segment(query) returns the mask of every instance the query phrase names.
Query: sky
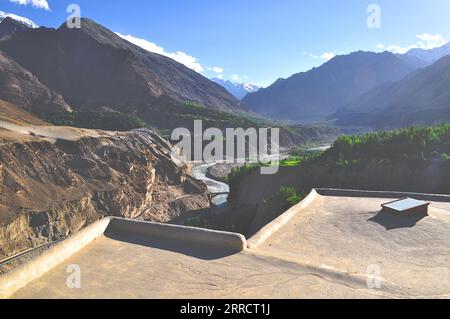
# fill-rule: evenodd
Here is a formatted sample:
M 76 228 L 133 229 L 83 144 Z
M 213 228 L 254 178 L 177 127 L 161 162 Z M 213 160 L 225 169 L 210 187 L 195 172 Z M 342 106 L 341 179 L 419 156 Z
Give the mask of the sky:
M 135 43 L 155 52 L 166 55 L 184 64 L 207 77 L 218 77 L 237 82 L 245 82 L 268 86 L 279 78 L 284 78 L 323 64 L 336 55 L 360 50 L 371 51 L 389 50 L 400 54 L 413 47 L 431 48 L 443 45 L 450 39 L 450 1 L 444 0 L 285 0 L 91 0 L 0 0 L 0 10 L 29 18 L 40 26 L 57 27 L 63 23 L 69 15 L 67 8 L 70 3 L 79 5 L 82 17 L 88 17 Z

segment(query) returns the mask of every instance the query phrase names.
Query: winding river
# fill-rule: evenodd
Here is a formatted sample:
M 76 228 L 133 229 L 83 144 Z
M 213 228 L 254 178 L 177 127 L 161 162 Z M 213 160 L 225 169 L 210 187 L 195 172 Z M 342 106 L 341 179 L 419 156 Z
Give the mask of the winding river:
M 193 163 L 193 167 L 192 172 L 193 177 L 206 183 L 208 187 L 208 190 L 212 193 L 221 193 L 230 191 L 229 185 L 210 178 L 206 176 L 208 168 L 215 165 L 216 163 L 209 164 L 201 163 Z M 213 203 L 218 206 L 221 206 L 227 203 L 228 195 L 220 195 L 213 199 Z M 324 151 L 330 148 L 332 145 L 325 145 L 317 147 L 308 149 L 308 151 Z M 289 156 L 286 154 L 277 155 L 267 156 L 266 158 L 270 160 L 276 159 L 277 160 L 286 158 Z
M 229 185 L 206 177 L 207 169 L 216 164 L 212 164 L 193 164 L 193 170 L 192 174 L 194 178 L 198 179 L 206 183 L 210 192 L 212 193 L 216 193 L 229 192 L 230 190 Z M 213 199 L 213 203 L 218 206 L 226 204 L 228 195 L 220 195 Z

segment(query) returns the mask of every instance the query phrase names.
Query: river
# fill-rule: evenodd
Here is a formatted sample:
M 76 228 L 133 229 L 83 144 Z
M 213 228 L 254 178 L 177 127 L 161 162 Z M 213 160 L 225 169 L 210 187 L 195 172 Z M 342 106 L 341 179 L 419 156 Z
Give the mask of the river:
M 230 190 L 229 185 L 206 177 L 207 169 L 212 166 L 216 164 L 214 163 L 212 164 L 193 164 L 193 171 L 192 173 L 193 177 L 206 183 L 208 187 L 208 190 L 212 193 L 216 193 L 229 192 Z M 218 206 L 222 205 L 227 203 L 228 195 L 220 195 L 213 199 L 213 203 Z
M 330 144 L 326 145 L 325 145 L 317 147 L 307 149 L 307 151 L 311 152 L 312 151 L 326 151 L 332 147 L 332 145 Z
M 208 187 L 208 190 L 212 193 L 221 193 L 226 192 L 227 194 L 230 190 L 229 185 L 225 183 L 209 178 L 206 176 L 208 168 L 222 162 L 217 162 L 212 164 L 198 163 L 192 163 L 193 168 L 192 171 L 192 175 L 193 177 L 206 183 Z M 227 203 L 228 195 L 219 195 L 213 199 L 213 203 L 217 206 L 222 206 Z M 288 156 L 284 154 L 282 155 L 272 155 L 266 156 L 266 160 L 270 160 L 277 159 L 275 160 L 283 159 Z
M 216 163 L 209 164 L 201 163 L 193 163 L 192 175 L 193 177 L 206 183 L 208 187 L 208 190 L 212 193 L 221 193 L 230 191 L 229 185 L 219 181 L 211 179 L 206 176 L 208 168 L 215 165 Z M 213 199 L 213 203 L 217 206 L 221 206 L 227 203 L 228 195 L 220 195 Z M 266 156 L 266 160 L 278 160 L 287 158 L 289 156 L 286 154 L 279 155 L 272 155 Z M 332 145 L 324 145 L 322 146 L 308 149 L 308 151 L 324 151 L 330 148 Z

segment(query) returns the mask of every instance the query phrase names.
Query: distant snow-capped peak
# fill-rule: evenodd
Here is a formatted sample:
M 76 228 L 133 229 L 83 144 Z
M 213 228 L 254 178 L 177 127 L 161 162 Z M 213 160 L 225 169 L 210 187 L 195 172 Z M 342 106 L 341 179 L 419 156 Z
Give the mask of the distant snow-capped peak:
M 38 28 L 38 25 L 32 21 L 30 19 L 13 14 L 0 11 L 0 24 L 5 18 L 9 17 L 25 25 L 30 28 Z
M 413 56 L 422 60 L 428 63 L 433 63 L 445 56 L 450 55 L 450 43 L 449 43 L 437 48 L 427 50 L 425 49 L 413 49 L 407 52 L 406 55 Z
M 253 93 L 259 90 L 261 87 L 255 84 L 243 83 L 245 84 L 242 84 L 245 90 L 249 93 Z
M 257 85 L 248 83 L 238 83 L 221 79 L 217 78 L 212 78 L 211 80 L 222 86 L 230 93 L 240 100 L 244 98 L 248 93 L 253 93 L 259 90 L 261 87 Z

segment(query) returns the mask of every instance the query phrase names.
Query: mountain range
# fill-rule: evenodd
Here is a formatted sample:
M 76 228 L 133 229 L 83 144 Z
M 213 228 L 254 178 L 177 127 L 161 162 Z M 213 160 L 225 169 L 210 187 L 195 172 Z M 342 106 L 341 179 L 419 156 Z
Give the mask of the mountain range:
M 161 98 L 199 103 L 208 107 L 229 111 L 244 110 L 243 105 L 222 87 L 172 59 L 147 51 L 123 39 L 111 31 L 91 20 L 83 18 L 81 29 L 70 29 L 64 24 L 58 29 L 46 28 L 28 29 L 15 33 L 13 37 L 4 37 L 0 43 L 0 49 L 16 62 L 36 76 L 44 85 L 61 94 L 68 103 L 76 110 L 85 109 L 89 110 L 107 107 L 124 112 L 133 112 L 140 108 L 149 108 Z M 0 31 L 10 28 L 10 21 L 4 20 L 0 25 Z
M 225 88 L 225 89 L 235 97 L 240 100 L 241 100 L 248 94 L 257 92 L 261 87 L 257 85 L 248 83 L 237 83 L 227 80 L 225 80 L 217 78 L 212 78 L 211 80 Z
M 416 49 L 412 49 L 405 54 L 405 56 L 414 57 L 425 62 L 428 65 L 433 63 L 445 56 L 450 55 L 450 42 L 445 45 L 437 48 L 427 50 L 418 48 Z
M 220 85 L 168 57 L 150 52 L 129 42 L 111 31 L 89 19 L 82 19 L 82 29 L 70 29 L 64 24 L 57 29 L 49 28 L 28 28 L 20 22 L 7 18 L 0 23 L 0 31 L 7 35 L 0 40 L 0 65 L 2 72 L 0 76 L 0 98 L 29 111 L 47 122 L 58 125 L 117 131 L 129 130 L 134 128 L 149 127 L 157 128 L 165 138 L 170 139 L 170 132 L 177 127 L 191 128 L 195 119 L 202 119 L 205 128 L 213 127 L 222 129 L 240 127 L 273 127 L 274 122 L 261 119 L 247 111 L 244 105 Z M 284 146 L 314 140 L 321 141 L 337 134 L 337 129 L 320 126 L 288 126 L 280 124 L 280 144 Z
M 432 87 L 441 87 L 443 78 L 438 75 L 438 67 L 446 68 L 445 63 L 441 63 L 427 71 L 421 72 L 422 68 L 427 68 L 440 59 L 450 54 L 450 43 L 441 47 L 429 50 L 419 49 L 413 49 L 405 54 L 393 54 L 389 52 L 376 53 L 359 51 L 348 55 L 338 56 L 319 67 L 306 72 L 296 74 L 287 79 L 280 79 L 269 87 L 247 95 L 243 101 L 251 110 L 264 116 L 282 119 L 293 119 L 299 121 L 322 121 L 339 116 L 339 125 L 351 125 L 353 120 L 368 113 L 385 112 L 387 117 L 392 114 L 388 109 L 387 104 L 391 108 L 396 107 L 399 111 L 405 105 L 417 105 L 430 101 L 429 108 L 440 109 L 443 105 L 431 105 L 435 103 L 442 103 L 442 91 L 432 90 Z M 407 109 L 403 109 L 403 118 L 398 125 L 404 125 L 408 123 L 420 123 L 431 124 L 432 115 L 435 111 L 429 113 L 428 120 L 413 119 L 420 114 Z M 400 99 L 394 91 L 403 86 L 403 92 L 410 88 L 412 92 L 406 93 Z M 424 86 L 415 86 L 410 83 L 412 76 L 415 82 L 423 82 Z M 363 119 L 360 124 L 375 125 Z M 416 100 L 411 104 L 410 96 L 415 96 Z M 428 107 L 422 106 L 423 111 Z M 390 126 L 396 125 L 391 121 Z M 426 79 L 420 81 L 421 76 Z
M 69 29 L 64 23 L 58 29 L 39 27 L 30 20 L 0 12 L 0 98 L 34 113 L 50 112 L 65 113 L 104 110 L 139 116 L 145 121 L 154 125 L 163 113 L 166 122 L 175 121 L 174 117 L 181 116 L 178 122 L 184 123 L 189 119 L 213 114 L 216 121 L 228 112 L 239 114 L 248 110 L 268 118 L 304 122 L 316 122 L 330 121 L 341 126 L 397 127 L 412 124 L 428 124 L 448 119 L 449 95 L 447 91 L 449 62 L 446 58 L 450 52 L 450 44 L 430 50 L 413 49 L 403 55 L 387 52 L 377 53 L 360 51 L 345 55 L 337 56 L 319 67 L 277 81 L 267 88 L 235 83 L 217 78 L 210 80 L 168 57 L 147 51 L 125 40 L 113 32 L 89 19 L 82 18 L 82 29 Z M 184 110 L 169 116 L 163 108 L 175 109 L 189 104 L 187 114 Z M 220 113 L 211 113 L 202 108 L 215 110 Z
M 336 111 L 339 106 L 346 103 L 385 82 L 399 80 L 409 73 L 415 70 L 417 66 L 407 62 L 393 54 L 388 52 L 378 53 L 360 51 L 348 55 L 338 56 L 319 67 L 306 72 L 296 74 L 287 79 L 279 79 L 269 87 L 248 95 L 242 100 L 251 110 L 264 116 L 281 119 L 288 119 L 302 121 L 320 121 Z
M 423 125 L 436 124 L 444 122 L 450 122 L 450 56 L 445 56 L 430 66 L 419 69 L 398 82 L 386 83 L 364 94 L 341 108 L 333 117 L 337 119 L 337 124 L 347 126 L 370 127 L 376 129 L 382 129 L 400 127 L 412 125 Z

